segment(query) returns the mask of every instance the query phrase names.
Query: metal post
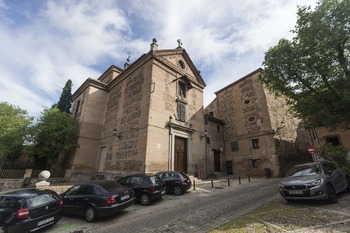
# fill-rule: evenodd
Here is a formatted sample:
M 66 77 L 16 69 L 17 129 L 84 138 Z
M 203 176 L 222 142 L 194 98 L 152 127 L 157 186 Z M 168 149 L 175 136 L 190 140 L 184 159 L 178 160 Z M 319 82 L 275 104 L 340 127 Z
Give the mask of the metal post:
M 193 190 L 196 190 L 195 185 L 195 180 L 193 180 Z
M 241 184 L 241 179 L 239 175 L 238 179 L 239 177 L 239 184 Z
M 230 179 L 228 177 L 227 181 L 228 179 L 228 186 L 230 186 Z
M 213 188 L 214 187 L 213 182 L 213 180 L 211 180 L 211 187 Z
M 250 176 L 248 174 L 248 181 L 250 184 Z

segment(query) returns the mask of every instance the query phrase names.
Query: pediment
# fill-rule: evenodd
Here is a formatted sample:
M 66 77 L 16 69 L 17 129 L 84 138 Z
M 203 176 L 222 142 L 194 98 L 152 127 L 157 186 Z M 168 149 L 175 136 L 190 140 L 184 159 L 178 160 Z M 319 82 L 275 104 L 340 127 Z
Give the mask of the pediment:
M 180 48 L 169 50 L 158 50 L 153 52 L 153 56 L 166 65 L 170 67 L 180 75 L 181 79 L 187 83 L 190 87 L 197 86 L 204 88 L 206 85 L 200 73 L 197 69 L 185 50 L 186 49 Z

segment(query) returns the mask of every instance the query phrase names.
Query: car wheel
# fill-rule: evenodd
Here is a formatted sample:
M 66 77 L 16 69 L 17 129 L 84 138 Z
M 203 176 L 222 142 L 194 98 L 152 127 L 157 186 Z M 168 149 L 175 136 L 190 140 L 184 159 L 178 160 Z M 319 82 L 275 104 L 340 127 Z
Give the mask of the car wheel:
M 337 195 L 334 189 L 331 185 L 328 184 L 326 187 L 328 198 L 328 202 L 331 203 L 337 203 Z
M 97 213 L 94 207 L 90 206 L 88 206 L 85 211 L 85 218 L 87 222 L 93 222 L 95 221 L 97 217 Z
M 144 193 L 143 193 L 140 198 L 140 201 L 142 205 L 149 205 L 151 200 L 150 201 L 150 196 L 148 194 Z
M 174 187 L 173 192 L 175 195 L 182 195 L 183 193 L 183 191 L 181 187 L 177 185 L 177 186 Z

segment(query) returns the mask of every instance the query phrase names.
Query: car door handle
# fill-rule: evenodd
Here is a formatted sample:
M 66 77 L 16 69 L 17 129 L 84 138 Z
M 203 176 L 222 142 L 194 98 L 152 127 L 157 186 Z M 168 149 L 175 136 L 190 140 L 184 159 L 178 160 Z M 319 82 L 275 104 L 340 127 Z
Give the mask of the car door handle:
M 89 198 L 84 198 L 85 201 L 89 200 Z

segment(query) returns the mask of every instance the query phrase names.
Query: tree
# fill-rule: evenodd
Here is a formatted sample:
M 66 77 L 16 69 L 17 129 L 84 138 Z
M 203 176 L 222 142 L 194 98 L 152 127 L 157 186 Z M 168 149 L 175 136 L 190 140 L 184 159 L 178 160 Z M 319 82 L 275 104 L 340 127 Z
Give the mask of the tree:
M 71 104 L 72 95 L 71 91 L 72 87 L 72 81 L 69 79 L 66 83 L 63 89 L 58 103 L 54 105 L 53 106 L 53 107 L 57 107 L 60 111 L 65 112 L 70 114 Z
M 12 105 L 5 102 L 0 102 L 0 157 L 1 163 L 0 168 L 2 167 L 3 159 L 6 157 L 10 159 L 12 163 L 22 154 L 23 149 L 23 145 L 25 141 L 28 127 L 32 123 L 32 118 L 27 115 L 27 111 L 23 110 L 18 107 Z
M 32 130 L 33 134 L 31 147 L 29 149 L 29 153 L 31 157 L 35 162 L 37 164 L 44 161 L 49 168 L 52 168 L 57 159 L 60 154 L 67 154 L 71 153 L 74 149 L 78 147 L 77 141 L 78 137 L 78 132 L 73 120 L 69 114 L 61 111 L 58 108 L 54 107 L 49 109 L 44 109 L 35 126 Z
M 322 157 L 327 160 L 335 162 L 343 171 L 350 175 L 350 161 L 348 157 L 350 152 L 345 148 L 341 146 L 334 146 L 330 143 L 326 143 L 328 144 L 323 145 L 320 152 L 321 157 Z
M 322 125 L 329 127 L 334 127 L 339 126 L 339 123 L 345 123 L 341 126 L 349 127 L 350 123 L 350 38 L 350 1 L 342 0 L 324 0 L 319 2 L 314 10 L 306 6 L 298 7 L 298 14 L 297 24 L 292 32 L 296 35 L 291 41 L 286 39 L 281 39 L 277 45 L 269 49 L 265 54 L 265 58 L 263 62 L 264 69 L 260 77 L 263 83 L 272 91 L 277 95 L 283 95 L 287 97 L 292 110 L 300 117 L 304 119 L 306 126 L 316 127 Z

